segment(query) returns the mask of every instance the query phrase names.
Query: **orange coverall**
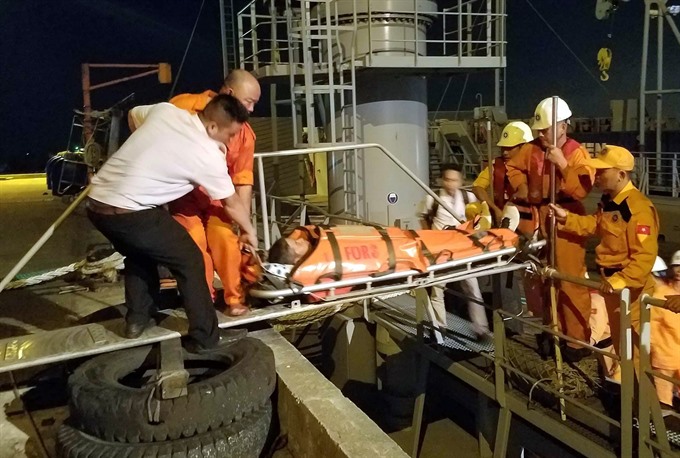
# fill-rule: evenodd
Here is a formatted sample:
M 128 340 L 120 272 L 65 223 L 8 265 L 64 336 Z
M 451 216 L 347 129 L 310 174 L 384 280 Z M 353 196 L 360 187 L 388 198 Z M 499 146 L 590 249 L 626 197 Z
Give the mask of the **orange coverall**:
M 201 250 L 204 259 L 206 280 L 214 300 L 215 290 L 213 285 L 214 271 L 219 275 L 223 285 L 225 304 L 231 308 L 244 303 L 244 293 L 242 288 L 240 271 L 241 255 L 238 236 L 234 230 L 232 221 L 227 217 L 220 201 L 211 200 L 207 193 L 200 187 L 168 205 L 173 217 L 185 228 Z M 249 123 L 244 123 L 243 128 L 227 145 L 226 166 L 235 187 L 253 184 L 253 168 L 255 141 L 256 137 Z M 170 100 L 172 104 L 193 113 L 203 110 L 207 104 L 217 93 L 209 90 L 199 94 L 181 94 Z
M 506 163 L 508 179 L 514 190 L 525 184 L 529 190 L 528 200 L 530 204 L 538 207 L 540 218 L 540 230 L 544 237 L 548 237 L 549 230 L 548 205 L 550 193 L 550 162 L 546 158 L 540 140 L 536 139 L 523 145 Z M 569 138 L 562 149 L 569 166 L 563 171 L 557 167 L 556 202 L 569 211 L 581 215 L 585 215 L 585 208 L 581 202 L 588 194 L 592 188 L 594 173 L 584 162 L 591 156 L 579 143 Z M 586 342 L 590 342 L 590 332 L 589 321 L 591 310 L 590 295 L 587 288 L 566 282 L 559 285 L 557 301 L 558 323 L 562 332 L 571 337 Z M 583 278 L 586 272 L 585 259 L 585 237 L 568 233 L 558 228 L 556 232 L 555 249 L 555 266 L 558 271 Z M 544 325 L 549 323 L 549 313 L 544 313 Z
M 653 369 L 671 377 L 680 378 L 680 314 L 657 307 L 651 307 L 651 364 Z M 673 406 L 673 391 L 679 389 L 672 383 L 660 378 L 655 378 L 655 384 L 659 401 L 669 406 Z M 675 295 L 680 292 L 664 282 L 659 282 L 654 292 L 654 297 L 665 300 L 667 296 Z
M 584 217 L 570 212 L 561 230 L 583 237 L 598 235 L 601 241 L 596 248 L 596 261 L 602 275 L 614 289 L 621 289 L 626 287 L 630 289 L 630 302 L 631 326 L 633 331 L 634 361 L 635 368 L 639 367 L 639 354 L 638 349 L 640 322 L 640 296 L 644 293 L 653 295 L 656 283 L 651 273 L 658 251 L 659 222 L 656 210 L 650 200 L 630 182 L 612 199 L 605 195 L 596 214 Z M 618 294 L 607 294 L 605 299 L 614 347 L 618 353 L 621 332 L 620 325 L 620 303 Z

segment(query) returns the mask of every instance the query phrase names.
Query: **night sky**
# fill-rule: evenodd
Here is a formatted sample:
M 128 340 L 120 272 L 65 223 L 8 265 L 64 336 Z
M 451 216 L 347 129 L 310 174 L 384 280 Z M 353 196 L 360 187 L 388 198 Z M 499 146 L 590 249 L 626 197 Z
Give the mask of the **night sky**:
M 1 0 L 0 8 L 0 173 L 40 171 L 50 155 L 66 148 L 74 109 L 82 106 L 80 63 L 147 63 L 170 62 L 176 75 L 201 4 L 201 0 L 70 0 Z M 564 96 L 576 116 L 608 116 L 611 98 L 633 98 L 638 96 L 642 39 L 643 1 L 622 2 L 613 21 L 599 21 L 594 18 L 595 0 L 509 0 L 507 26 L 508 51 L 507 90 L 508 113 L 510 117 L 529 117 L 539 99 L 555 94 Z M 222 77 L 218 0 L 207 0 L 175 92 L 195 92 L 218 87 Z M 134 91 L 136 104 L 151 103 L 167 99 L 171 85 L 160 85 L 155 77 L 148 77 L 92 92 L 93 109 L 105 109 Z M 596 55 L 599 47 L 608 46 L 614 51 L 609 81 L 601 85 L 583 68 L 532 9 L 531 4 L 538 10 L 578 57 L 597 75 Z M 469 110 L 479 103 L 474 94 L 481 93 L 485 104 L 490 104 L 493 98 L 490 73 L 470 75 L 460 109 Z M 680 47 L 667 28 L 665 70 L 666 87 L 680 88 Z M 455 74 L 443 99 L 441 110 L 452 110 L 459 104 L 465 76 Z M 429 98 L 432 111 L 442 97 L 449 76 L 431 78 Z M 124 75 L 93 69 L 91 78 L 93 84 Z M 651 58 L 649 83 L 656 82 L 655 61 Z M 265 100 L 255 114 L 265 115 L 268 104 Z M 678 101 L 675 95 L 666 99 L 669 106 Z

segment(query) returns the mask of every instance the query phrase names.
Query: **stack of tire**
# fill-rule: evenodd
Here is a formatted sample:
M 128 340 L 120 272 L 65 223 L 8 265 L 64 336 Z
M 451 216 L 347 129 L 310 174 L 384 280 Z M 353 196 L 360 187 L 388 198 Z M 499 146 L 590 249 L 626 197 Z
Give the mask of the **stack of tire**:
M 271 396 L 275 387 L 276 379 L 273 354 L 269 348 L 259 340 L 247 337 L 222 350 L 204 355 L 197 355 L 184 352 L 184 365 L 190 376 L 187 388 L 188 394 L 174 399 L 162 399 L 154 393 L 157 388 L 149 379 L 156 371 L 159 359 L 158 348 L 147 346 L 98 356 L 82 364 L 69 379 L 70 403 L 70 419 L 59 429 L 57 441 L 59 456 L 68 458 L 141 457 L 149 458 L 164 457 L 177 458 L 258 457 L 264 448 L 272 418 Z

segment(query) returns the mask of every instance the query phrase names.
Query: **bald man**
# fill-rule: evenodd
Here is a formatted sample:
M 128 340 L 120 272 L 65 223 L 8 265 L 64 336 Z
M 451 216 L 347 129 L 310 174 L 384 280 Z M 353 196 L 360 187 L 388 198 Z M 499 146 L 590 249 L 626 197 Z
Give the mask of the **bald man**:
M 187 195 L 171 203 L 169 207 L 174 218 L 187 230 L 202 252 L 205 265 L 206 281 L 214 301 L 217 296 L 213 284 L 214 271 L 218 274 L 223 284 L 226 312 L 233 316 L 240 316 L 248 311 L 244 296 L 239 268 L 241 256 L 238 236 L 233 229 L 234 223 L 225 213 L 220 201 L 212 200 L 203 188 L 199 187 Z M 253 165 L 256 136 L 248 122 L 244 122 L 240 132 L 227 143 L 226 166 L 236 191 L 247 211 L 250 213 L 253 181 Z M 245 70 L 234 70 L 225 79 L 218 93 L 232 95 L 251 113 L 261 94 L 260 86 L 256 78 Z M 180 94 L 169 101 L 173 104 L 192 113 L 199 112 L 218 94 L 209 90 L 199 94 Z

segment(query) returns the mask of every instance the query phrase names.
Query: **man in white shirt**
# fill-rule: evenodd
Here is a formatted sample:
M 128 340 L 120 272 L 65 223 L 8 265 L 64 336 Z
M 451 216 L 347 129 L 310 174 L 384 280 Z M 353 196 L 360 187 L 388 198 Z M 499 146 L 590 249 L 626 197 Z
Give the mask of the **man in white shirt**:
M 465 208 L 468 203 L 477 202 L 477 198 L 471 192 L 461 189 L 463 182 L 463 178 L 460 167 L 455 164 L 444 164 L 441 169 L 441 183 L 442 187 L 439 193 L 440 198 L 454 211 L 455 217 L 448 212 L 445 208 L 437 204 L 433 197 L 428 195 L 421 204 L 420 215 L 422 228 L 442 230 L 448 227 L 454 227 L 465 221 Z M 459 281 L 455 283 L 459 288 L 461 293 L 468 298 L 468 311 L 474 333 L 479 341 L 490 341 L 490 333 L 488 321 L 479 284 L 476 278 Z M 433 320 L 436 325 L 446 327 L 446 316 L 444 288 L 438 286 L 432 288 L 431 301 L 434 314 Z
M 107 162 L 93 179 L 87 205 L 90 220 L 126 258 L 125 262 L 126 338 L 136 338 L 153 323 L 151 316 L 155 312 L 159 283 L 157 265 L 164 264 L 175 275 L 189 322 L 189 345 L 194 352 L 204 352 L 229 343 L 242 336 L 244 332 L 220 333 L 211 297 L 205 280 L 202 254 L 186 231 L 162 206 L 201 186 L 216 200 L 222 200 L 226 212 L 241 228 L 241 242 L 257 247 L 257 239 L 247 211 L 238 197 L 225 167 L 225 145 L 248 119 L 248 111 L 231 95 L 221 95 L 214 98 L 201 113 L 191 114 L 168 103 L 133 108 L 129 116 L 138 120 L 140 126 Z

